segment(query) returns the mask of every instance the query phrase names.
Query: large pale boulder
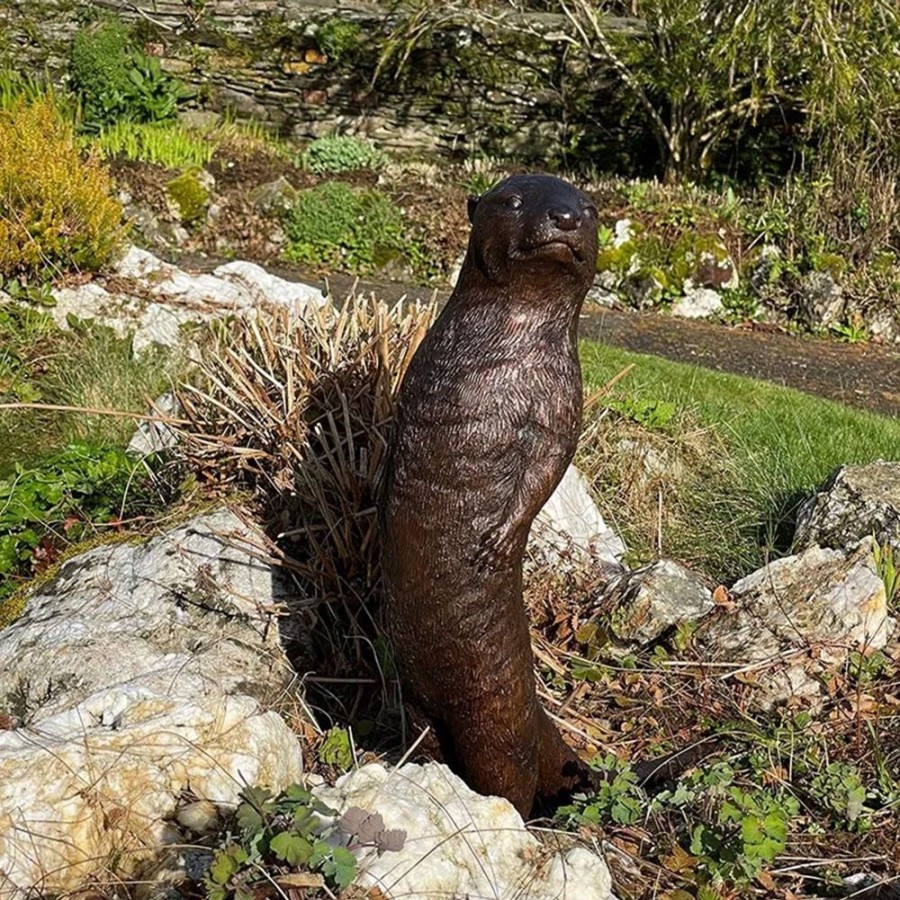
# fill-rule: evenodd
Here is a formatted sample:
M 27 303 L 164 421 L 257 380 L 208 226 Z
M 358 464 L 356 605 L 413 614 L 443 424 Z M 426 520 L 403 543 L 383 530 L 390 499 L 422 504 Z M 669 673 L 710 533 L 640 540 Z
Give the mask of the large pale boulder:
M 245 784 L 263 784 L 277 790 L 301 778 L 299 742 L 274 708 L 288 701 L 293 674 L 281 650 L 277 617 L 281 596 L 273 568 L 265 560 L 263 536 L 234 512 L 219 510 L 193 519 L 148 541 L 102 546 L 67 561 L 56 577 L 31 597 L 23 617 L 0 632 L 0 709 L 18 726 L 0 733 L 0 883 L 10 899 L 35 891 L 65 892 L 115 860 L 115 876 L 132 877 L 180 836 L 171 821 L 185 795 L 231 805 Z
M 403 829 L 407 834 L 403 849 L 378 856 L 375 850 L 364 851 L 360 859 L 361 874 L 356 882 L 365 888 L 380 888 L 386 898 L 417 897 L 439 898 L 487 897 L 502 900 L 614 900 L 609 872 L 602 858 L 579 846 L 564 853 L 543 845 L 526 829 L 520 816 L 505 798 L 478 796 L 444 765 L 430 762 L 424 765 L 408 764 L 390 771 L 379 764 L 369 764 L 340 778 L 334 787 L 318 787 L 314 791 L 318 798 L 341 814 L 352 806 L 381 814 L 388 829 Z
M 735 583 L 731 592 L 731 607 L 708 620 L 695 636 L 695 645 L 704 660 L 733 662 L 736 673 L 760 686 L 755 700 L 762 708 L 798 695 L 818 694 L 818 677 L 839 667 L 853 651 L 883 649 L 896 624 L 888 615 L 886 590 L 875 559 L 875 544 L 869 537 L 849 551 L 812 547 L 798 555 L 779 559 Z
M 575 466 L 569 466 L 562 480 L 534 521 L 529 540 L 529 551 L 554 564 L 569 562 L 584 564 L 594 562 L 618 572 L 622 568 L 621 559 L 627 549 L 620 537 L 607 525 L 590 494 L 586 479 Z
M 849 547 L 865 537 L 872 536 L 881 544 L 890 543 L 900 548 L 900 461 L 894 462 L 880 460 L 864 465 L 849 465 L 838 468 L 818 491 L 800 508 L 795 535 L 795 548 L 802 549 L 816 544 L 834 548 Z

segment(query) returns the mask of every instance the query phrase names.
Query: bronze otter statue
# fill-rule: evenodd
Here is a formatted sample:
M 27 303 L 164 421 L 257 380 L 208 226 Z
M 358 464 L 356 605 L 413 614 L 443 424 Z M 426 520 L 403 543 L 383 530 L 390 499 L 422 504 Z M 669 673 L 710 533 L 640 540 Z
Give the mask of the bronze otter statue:
M 564 741 L 537 700 L 529 624 L 523 601 L 523 557 L 531 523 L 560 481 L 575 452 L 581 426 L 582 380 L 576 345 L 578 315 L 595 274 L 597 251 L 597 209 L 585 194 L 560 179 L 545 175 L 516 175 L 468 202 L 472 232 L 456 289 L 415 354 L 400 389 L 380 509 L 388 622 L 405 700 L 432 726 L 445 761 L 477 792 L 505 796 L 525 816 L 537 802 L 554 802 L 588 781 L 586 768 Z

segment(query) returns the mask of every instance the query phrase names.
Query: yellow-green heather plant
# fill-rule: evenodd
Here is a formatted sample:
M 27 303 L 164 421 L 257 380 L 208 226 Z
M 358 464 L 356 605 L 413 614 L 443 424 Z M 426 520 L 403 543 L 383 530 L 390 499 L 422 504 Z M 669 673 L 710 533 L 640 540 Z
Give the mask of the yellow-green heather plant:
M 47 96 L 31 101 L 23 100 L 0 112 L 0 274 L 35 276 L 57 273 L 68 270 L 96 270 L 111 260 L 122 243 L 126 231 L 122 221 L 122 207 L 111 195 L 111 176 L 95 156 L 83 157 L 75 141 L 72 125 L 61 117 L 51 98 Z

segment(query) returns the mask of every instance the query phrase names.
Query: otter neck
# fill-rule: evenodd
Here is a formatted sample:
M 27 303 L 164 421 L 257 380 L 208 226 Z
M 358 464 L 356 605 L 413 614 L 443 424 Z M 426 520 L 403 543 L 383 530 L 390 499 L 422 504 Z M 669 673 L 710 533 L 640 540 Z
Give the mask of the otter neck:
M 533 272 L 524 271 L 520 273 L 508 271 L 488 274 L 478 264 L 470 252 L 466 257 L 460 271 L 456 287 L 447 306 L 463 303 L 468 310 L 481 305 L 495 310 L 503 306 L 511 313 L 527 313 L 527 321 L 540 329 L 559 327 L 574 333 L 588 287 L 575 274 L 562 270 L 557 277 L 546 277 L 535 279 Z

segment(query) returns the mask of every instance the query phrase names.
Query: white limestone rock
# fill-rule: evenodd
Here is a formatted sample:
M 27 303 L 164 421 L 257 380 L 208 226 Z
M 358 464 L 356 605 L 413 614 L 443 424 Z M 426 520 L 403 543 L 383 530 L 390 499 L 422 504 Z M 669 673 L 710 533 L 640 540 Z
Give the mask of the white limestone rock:
M 88 282 L 77 287 L 56 289 L 51 292 L 56 305 L 45 309 L 59 328 L 66 329 L 70 328 L 70 317 L 82 321 L 93 321 L 102 326 L 111 328 L 120 338 L 127 334 L 129 324 L 139 307 L 139 302 L 134 298 L 110 294 L 103 286 L 93 282 Z
M 175 349 L 182 342 L 182 326 L 203 321 L 204 317 L 187 308 L 172 306 L 161 303 L 151 303 L 137 319 L 132 341 L 132 347 L 134 355 L 141 356 L 155 346 Z
M 240 287 L 253 297 L 255 304 L 265 303 L 292 308 L 301 308 L 307 306 L 321 306 L 326 300 L 320 288 L 298 282 L 292 282 L 268 273 L 265 269 L 253 263 L 242 261 L 236 261 L 220 266 L 214 270 L 214 275 Z
M 811 327 L 826 327 L 838 323 L 843 315 L 845 307 L 845 299 L 842 288 L 828 272 L 820 271 L 808 272 L 803 278 L 798 299 L 799 311 L 805 322 Z
M 314 795 L 341 814 L 352 806 L 381 814 L 388 829 L 403 829 L 408 834 L 402 850 L 377 856 L 373 849 L 360 856 L 360 875 L 356 881 L 364 888 L 379 888 L 387 898 L 418 897 L 481 897 L 505 900 L 614 900 L 608 868 L 602 858 L 579 846 L 563 854 L 541 845 L 526 829 L 520 816 L 506 799 L 477 795 L 444 765 L 429 762 L 424 765 L 408 764 L 390 771 L 379 764 L 369 764 L 340 778 L 334 787 L 315 787 Z
M 570 465 L 560 483 L 534 521 L 529 539 L 529 551 L 553 564 L 563 564 L 570 560 L 579 563 L 595 562 L 618 571 L 622 568 L 621 560 L 626 550 L 624 542 L 605 522 L 590 494 L 586 479 L 574 465 Z
M 806 501 L 799 511 L 794 543 L 795 549 L 802 549 L 816 544 L 834 548 L 845 548 L 868 536 L 873 536 L 881 544 L 891 543 L 900 550 L 900 462 L 879 460 L 868 464 L 843 466 L 834 471 L 820 489 Z
M 242 785 L 259 783 L 278 791 L 301 777 L 301 755 L 296 737 L 272 708 L 286 698 L 293 674 L 280 646 L 276 616 L 281 595 L 273 568 L 261 559 L 262 535 L 233 512 L 222 510 L 202 515 L 144 543 L 105 545 L 68 560 L 55 579 L 32 595 L 21 618 L 0 632 L 0 709 L 17 715 L 19 728 L 0 732 L 0 880 L 6 900 L 25 896 L 30 891 L 57 893 L 73 889 L 106 859 L 118 857 L 121 876 L 135 875 L 165 844 L 183 840 L 172 821 L 183 792 L 217 804 L 234 805 Z
M 171 449 L 177 444 L 177 436 L 170 426 L 164 422 L 148 420 L 140 422 L 127 447 L 127 452 L 133 456 L 144 457 Z M 173 392 L 166 392 L 154 401 L 152 408 L 148 410 L 148 415 L 160 414 L 175 417 L 181 409 Z
M 143 281 L 164 272 L 168 265 L 151 253 L 135 246 L 130 246 L 115 267 L 115 273 L 121 277 Z
M 671 312 L 674 317 L 694 319 L 701 318 L 709 318 L 723 312 L 724 306 L 720 293 L 712 288 L 690 286 L 686 289 L 683 296 L 673 304 Z
M 714 609 L 711 593 L 699 577 L 673 561 L 659 560 L 649 565 L 621 575 L 612 581 L 605 592 L 606 599 L 613 599 L 615 606 L 609 627 L 619 640 L 647 644 L 660 638 L 670 629 L 682 623 L 700 619 Z
M 885 588 L 874 557 L 875 543 L 868 537 L 849 551 L 811 547 L 798 555 L 779 559 L 735 583 L 731 591 L 732 607 L 707 620 L 694 636 L 695 645 L 704 660 L 733 662 L 745 680 L 754 680 L 758 686 L 756 704 L 763 708 L 798 695 L 818 694 L 818 678 L 843 665 L 852 651 L 883 649 L 895 628 L 895 621 L 889 617 Z

